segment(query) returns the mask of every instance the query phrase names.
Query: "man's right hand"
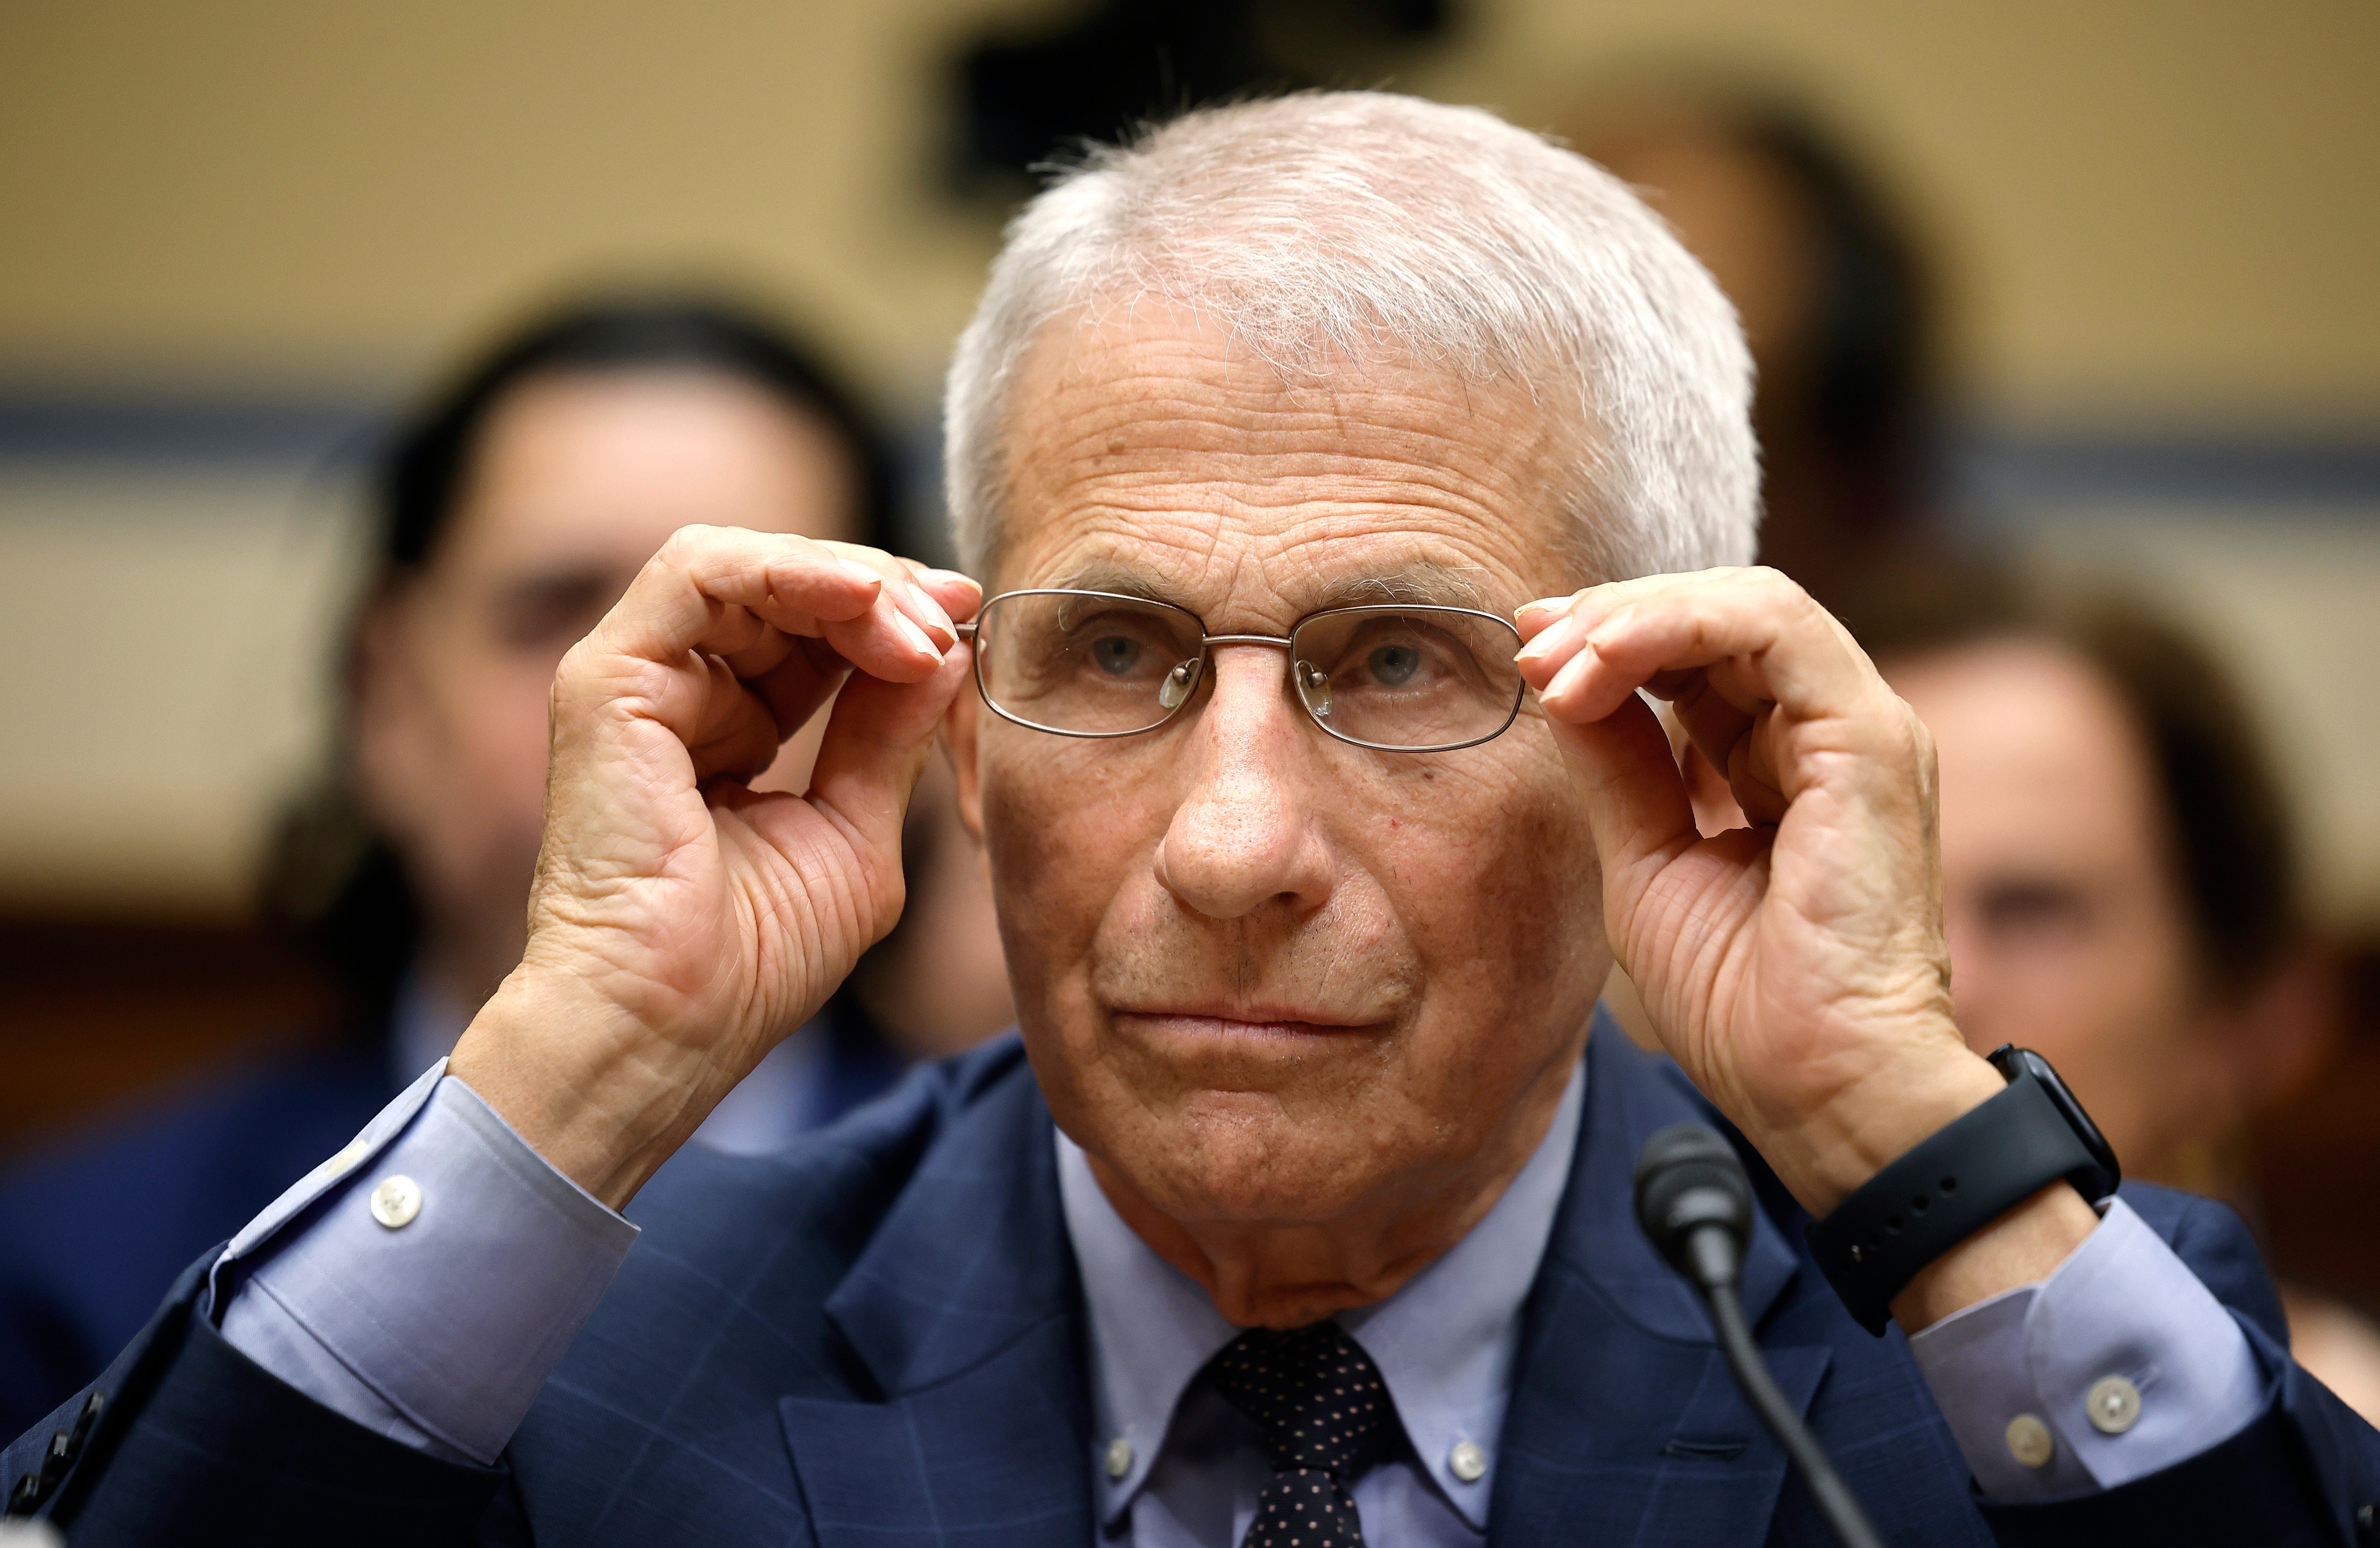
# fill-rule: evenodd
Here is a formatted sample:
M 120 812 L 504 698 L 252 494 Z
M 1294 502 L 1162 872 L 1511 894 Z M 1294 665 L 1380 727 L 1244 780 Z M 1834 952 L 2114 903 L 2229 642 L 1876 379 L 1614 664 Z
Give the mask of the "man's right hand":
M 898 916 L 904 898 L 898 841 L 906 801 L 967 664 L 951 619 L 971 617 L 980 593 L 965 576 L 919 569 L 870 549 L 721 528 L 691 527 L 675 534 L 593 633 L 568 653 L 554 682 L 545 829 L 530 902 L 527 955 L 465 1032 L 449 1066 L 548 1160 L 608 1205 L 618 1209 L 776 1043 L 808 1019 Z M 751 791 L 783 742 L 832 697 L 835 699 L 807 794 Z

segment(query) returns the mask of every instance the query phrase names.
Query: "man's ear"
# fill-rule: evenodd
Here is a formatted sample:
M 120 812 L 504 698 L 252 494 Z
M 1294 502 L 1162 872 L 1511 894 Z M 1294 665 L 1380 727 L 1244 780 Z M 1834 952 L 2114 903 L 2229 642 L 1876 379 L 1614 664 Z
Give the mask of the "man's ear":
M 963 827 L 980 848 L 984 841 L 980 788 L 977 764 L 981 702 L 971 683 L 954 695 L 945 715 L 942 742 L 955 777 L 957 811 Z

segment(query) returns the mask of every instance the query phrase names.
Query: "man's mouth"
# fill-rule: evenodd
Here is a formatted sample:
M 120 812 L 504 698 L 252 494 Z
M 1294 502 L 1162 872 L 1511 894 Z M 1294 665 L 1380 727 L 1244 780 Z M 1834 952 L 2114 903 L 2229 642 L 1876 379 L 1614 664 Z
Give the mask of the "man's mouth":
M 1167 1006 L 1118 1008 L 1112 1014 L 1120 1022 L 1132 1023 L 1136 1030 L 1160 1036 L 1202 1039 L 1291 1040 L 1358 1035 L 1384 1029 L 1386 1018 L 1368 1018 L 1291 1005 L 1220 1006 L 1202 1003 Z

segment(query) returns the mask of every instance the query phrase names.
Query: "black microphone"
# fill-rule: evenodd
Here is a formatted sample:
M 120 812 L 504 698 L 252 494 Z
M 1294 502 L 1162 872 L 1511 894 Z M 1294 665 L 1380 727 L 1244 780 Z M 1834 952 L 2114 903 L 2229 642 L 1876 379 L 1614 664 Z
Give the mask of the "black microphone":
M 1734 1150 L 1718 1131 L 1702 1124 L 1685 1123 L 1663 1129 L 1649 1139 L 1638 1156 L 1634 1191 L 1639 1224 L 1663 1258 L 1703 1293 L 1728 1363 L 1753 1409 L 1806 1481 L 1822 1512 L 1844 1548 L 1882 1548 L 1881 1541 L 1820 1445 L 1775 1383 L 1751 1332 L 1737 1289 L 1755 1210 L 1751 1184 Z

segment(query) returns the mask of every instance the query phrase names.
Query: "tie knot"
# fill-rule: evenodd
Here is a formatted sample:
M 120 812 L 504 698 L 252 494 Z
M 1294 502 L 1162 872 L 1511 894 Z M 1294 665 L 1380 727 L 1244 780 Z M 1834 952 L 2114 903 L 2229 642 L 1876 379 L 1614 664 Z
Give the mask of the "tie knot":
M 1318 1469 L 1344 1481 L 1371 1459 L 1391 1415 L 1388 1394 L 1376 1366 L 1362 1348 L 1335 1323 L 1328 1320 L 1285 1332 L 1254 1328 L 1241 1335 L 1205 1368 L 1205 1378 L 1220 1395 L 1258 1425 L 1275 1471 Z

